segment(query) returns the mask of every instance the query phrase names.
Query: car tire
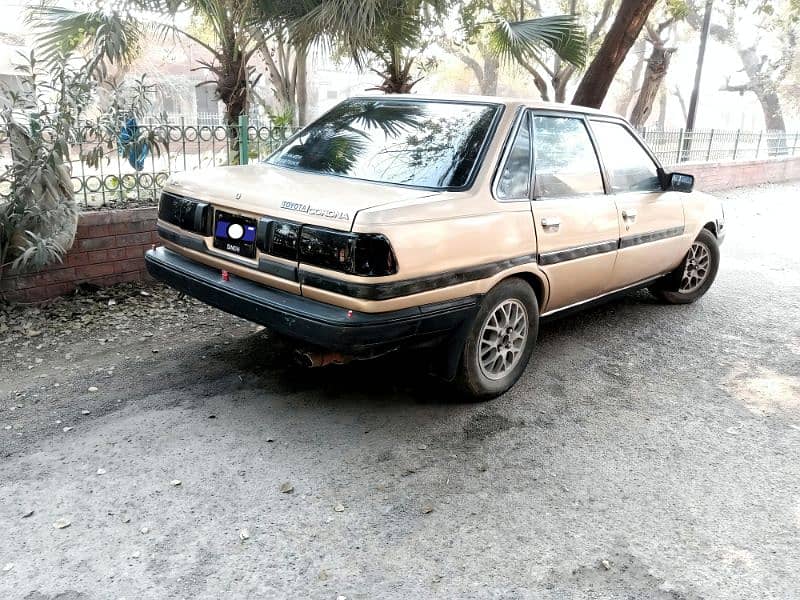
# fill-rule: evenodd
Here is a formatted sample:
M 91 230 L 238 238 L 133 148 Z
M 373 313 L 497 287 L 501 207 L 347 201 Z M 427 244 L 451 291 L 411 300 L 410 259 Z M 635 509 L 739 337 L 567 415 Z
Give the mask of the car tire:
M 473 399 L 487 400 L 501 395 L 513 386 L 524 372 L 534 348 L 538 334 L 539 320 L 538 302 L 533 290 L 527 282 L 518 278 L 511 278 L 500 283 L 485 296 L 468 332 L 462 353 L 456 381 L 462 392 Z
M 716 238 L 710 230 L 703 229 L 693 243 L 680 265 L 671 273 L 650 287 L 650 291 L 657 297 L 665 302 L 672 304 L 691 304 L 704 295 L 714 282 L 718 271 L 720 260 L 719 246 Z

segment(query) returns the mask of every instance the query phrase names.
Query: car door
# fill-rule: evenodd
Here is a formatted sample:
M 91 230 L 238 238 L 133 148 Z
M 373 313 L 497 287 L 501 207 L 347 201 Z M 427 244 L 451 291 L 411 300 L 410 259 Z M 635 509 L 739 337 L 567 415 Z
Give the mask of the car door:
M 683 258 L 687 245 L 684 237 L 684 215 L 682 199 L 680 193 L 663 191 L 659 175 L 659 166 L 650 153 L 626 123 L 615 119 L 604 119 L 592 117 L 590 123 L 607 175 L 611 194 L 617 204 L 620 233 L 619 251 L 611 280 L 614 289 L 625 287 L 672 270 Z
M 534 148 L 534 178 L 532 208 L 537 239 L 540 267 L 550 282 L 550 296 L 543 312 L 551 312 L 599 296 L 608 290 L 617 251 L 619 229 L 616 207 L 612 198 L 606 195 L 599 161 L 584 116 L 579 114 L 544 111 L 534 111 L 532 117 Z

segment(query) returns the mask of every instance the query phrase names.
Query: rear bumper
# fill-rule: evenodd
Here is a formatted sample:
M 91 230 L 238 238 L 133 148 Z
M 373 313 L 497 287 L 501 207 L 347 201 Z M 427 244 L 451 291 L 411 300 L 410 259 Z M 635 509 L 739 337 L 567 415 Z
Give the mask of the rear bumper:
M 262 325 L 299 342 L 347 354 L 370 356 L 405 346 L 417 345 L 443 338 L 477 313 L 480 298 L 476 296 L 382 313 L 367 313 L 352 311 L 258 284 L 230 273 L 229 281 L 223 281 L 219 270 L 203 265 L 160 246 L 146 253 L 145 258 L 148 271 L 153 277 L 184 293 L 217 308 Z

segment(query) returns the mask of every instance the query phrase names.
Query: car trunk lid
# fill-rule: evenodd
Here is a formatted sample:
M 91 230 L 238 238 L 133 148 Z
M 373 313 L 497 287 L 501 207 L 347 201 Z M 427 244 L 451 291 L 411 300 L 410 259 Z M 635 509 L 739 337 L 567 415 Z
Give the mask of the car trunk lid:
M 380 205 L 424 197 L 434 194 L 429 190 L 369 182 L 330 175 L 309 173 L 263 164 L 259 164 L 186 172 L 173 176 L 167 188 L 170 192 L 207 202 L 218 208 L 310 224 L 343 230 L 350 230 L 358 211 Z

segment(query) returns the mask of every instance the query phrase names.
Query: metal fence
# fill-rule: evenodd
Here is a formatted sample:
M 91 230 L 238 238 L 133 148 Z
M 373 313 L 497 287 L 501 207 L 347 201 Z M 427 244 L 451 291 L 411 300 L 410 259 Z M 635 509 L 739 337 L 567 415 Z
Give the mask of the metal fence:
M 117 139 L 98 139 L 96 129 L 87 128 L 79 143 L 72 147 L 72 178 L 76 199 L 84 209 L 153 205 L 170 174 L 225 165 L 263 160 L 295 132 L 296 128 L 275 126 L 266 119 L 241 117 L 238 126 L 228 126 L 219 121 L 219 115 L 192 115 L 192 122 L 181 116 L 175 117 L 167 124 L 145 120 L 139 128 L 156 132 L 166 145 L 160 153 L 150 151 L 138 165 L 125 154 Z M 800 156 L 800 132 L 748 132 L 737 130 L 662 130 L 642 129 L 642 136 L 665 165 L 687 162 L 735 161 Z M 105 156 L 96 167 L 91 167 L 79 158 L 98 144 L 106 147 Z M 10 160 L 10 150 L 7 144 L 0 146 L 0 168 Z M 247 136 L 238 135 L 246 130 Z M 0 190 L 0 200 L 5 190 Z
M 87 126 L 81 130 L 80 141 L 70 147 L 72 181 L 76 200 L 82 208 L 139 206 L 155 204 L 161 189 L 171 174 L 232 164 L 243 164 L 264 159 L 293 134 L 296 128 L 274 126 L 270 123 L 258 120 L 252 123 L 244 116 L 235 127 L 213 121 L 210 114 L 203 124 L 181 118 L 174 122 L 162 123 L 146 120 L 138 125 L 138 134 L 155 133 L 164 143 L 159 149 L 149 148 L 145 156 L 131 157 L 116 136 L 107 137 L 98 133 L 97 128 Z M 81 158 L 98 146 L 104 147 L 103 158 L 93 167 Z M 0 170 L 11 161 L 10 148 L 7 141 L 0 145 Z M 0 189 L 0 201 L 8 191 Z
M 99 140 L 88 137 L 77 146 L 72 171 L 73 186 L 78 202 L 86 208 L 123 205 L 155 203 L 161 189 L 170 175 L 174 173 L 263 160 L 293 134 L 296 129 L 288 127 L 277 127 L 259 122 L 252 124 L 244 116 L 237 125 L 187 123 L 183 118 L 177 123 L 139 125 L 140 131 L 150 129 L 164 141 L 165 147 L 158 152 L 148 152 L 143 164 L 135 165 L 120 153 L 107 155 L 96 168 L 91 169 L 79 158 L 91 144 L 107 144 L 109 140 Z
M 654 151 L 663 164 L 668 165 L 683 162 L 713 162 L 750 160 L 776 158 L 788 156 L 800 156 L 800 132 L 765 131 L 759 132 L 749 132 L 738 130 L 721 130 L 717 129 L 688 131 L 682 130 L 660 130 L 642 129 L 640 133 L 644 139 Z

